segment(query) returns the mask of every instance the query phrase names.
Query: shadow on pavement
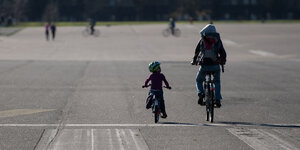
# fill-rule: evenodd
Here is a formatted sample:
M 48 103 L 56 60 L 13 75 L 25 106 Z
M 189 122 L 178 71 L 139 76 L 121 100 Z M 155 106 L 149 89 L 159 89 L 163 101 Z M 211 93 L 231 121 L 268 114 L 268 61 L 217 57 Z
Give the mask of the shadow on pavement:
M 217 127 L 231 127 L 229 126 L 235 127 L 233 126 L 240 127 L 246 126 L 250 127 L 252 126 L 255 127 L 269 127 L 286 128 L 300 128 L 300 124 L 270 124 L 264 123 L 258 124 L 260 123 L 243 122 L 235 122 L 221 121 L 217 121 L 219 122 L 209 123 L 202 123 L 198 124 L 194 123 L 190 123 L 174 122 L 159 122 L 159 124 L 167 125 L 184 126 L 200 126 Z
M 158 122 L 161 124 L 167 124 L 180 125 L 187 125 L 194 126 L 198 126 L 199 124 L 190 123 L 186 123 L 174 122 Z
M 272 127 L 287 128 L 300 128 L 300 125 L 296 124 L 268 124 L 264 123 L 258 124 L 260 123 L 243 122 L 232 122 L 220 121 L 218 122 L 214 122 L 217 124 L 221 124 L 230 125 L 235 126 L 233 125 L 240 126 L 255 126 L 268 127 Z

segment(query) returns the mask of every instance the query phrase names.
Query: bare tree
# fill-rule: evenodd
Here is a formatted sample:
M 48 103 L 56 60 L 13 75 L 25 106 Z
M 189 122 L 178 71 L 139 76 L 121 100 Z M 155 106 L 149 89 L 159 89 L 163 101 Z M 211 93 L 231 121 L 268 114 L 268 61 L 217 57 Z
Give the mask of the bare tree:
M 24 18 L 25 17 L 24 14 L 25 5 L 27 4 L 28 0 L 13 0 L 12 10 L 14 15 L 14 17 L 16 20 L 17 21 L 22 21 Z
M 45 9 L 44 16 L 45 21 L 49 22 L 53 22 L 59 20 L 59 14 L 58 3 L 56 1 L 52 1 L 48 3 Z

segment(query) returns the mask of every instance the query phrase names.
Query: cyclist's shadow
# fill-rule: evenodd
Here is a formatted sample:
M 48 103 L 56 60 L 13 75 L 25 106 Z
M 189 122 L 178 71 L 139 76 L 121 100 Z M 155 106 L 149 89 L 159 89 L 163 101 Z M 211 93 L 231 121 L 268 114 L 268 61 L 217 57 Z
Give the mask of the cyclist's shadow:
M 159 122 L 159 124 L 173 125 L 176 125 L 181 126 L 179 125 L 185 126 L 183 125 L 190 126 L 196 126 L 199 124 L 189 123 L 175 122 Z
M 215 124 L 220 124 L 232 126 L 252 126 L 267 127 L 272 127 L 287 128 L 300 128 L 300 125 L 298 124 L 275 124 L 263 123 L 259 123 L 243 122 L 238 122 L 222 121 L 216 121 Z
M 159 122 L 159 124 L 171 125 L 178 126 L 218 126 L 222 125 L 227 126 L 242 126 L 265 127 L 269 127 L 286 128 L 300 128 L 300 125 L 298 124 L 277 124 L 259 123 L 243 122 L 239 122 L 221 121 L 217 121 L 213 123 L 205 123 L 201 124 L 191 123 L 173 122 Z

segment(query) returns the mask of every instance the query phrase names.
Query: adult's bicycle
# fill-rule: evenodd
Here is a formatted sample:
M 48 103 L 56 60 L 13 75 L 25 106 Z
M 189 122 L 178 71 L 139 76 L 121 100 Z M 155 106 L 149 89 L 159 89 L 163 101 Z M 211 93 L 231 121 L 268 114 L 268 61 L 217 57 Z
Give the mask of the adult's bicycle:
M 100 31 L 98 29 L 94 29 L 94 30 L 93 34 L 90 26 L 86 26 L 86 28 L 82 31 L 82 35 L 86 37 L 89 36 L 93 36 L 98 37 L 100 35 Z
M 206 110 L 207 118 L 206 120 L 212 122 L 214 121 L 214 111 L 215 99 L 214 101 L 215 86 L 213 80 L 213 74 L 216 72 L 205 72 L 204 90 L 205 98 L 204 96 L 206 106 Z
M 172 29 L 169 27 L 167 28 L 162 31 L 162 33 L 164 37 L 168 37 L 168 36 L 172 35 L 176 37 L 179 37 L 181 34 L 181 32 L 179 28 L 174 28 L 172 33 Z
M 152 107 L 152 111 L 154 118 L 154 122 L 157 123 L 158 123 L 160 114 L 161 114 L 161 106 L 160 108 L 161 104 L 160 106 L 161 99 L 159 98 L 160 97 L 155 94 L 159 91 L 161 90 L 157 90 L 151 89 L 147 100 L 150 100 L 150 102 L 147 101 L 147 103 L 146 101 L 147 105 L 152 104 L 151 109 Z M 150 86 L 151 85 L 146 85 L 148 86 L 142 86 L 142 88 L 146 88 Z M 168 87 L 164 86 L 164 88 L 171 89 L 171 87 Z M 148 98 L 151 97 L 150 99 Z
M 217 107 L 215 97 L 215 83 L 213 79 L 214 75 L 217 72 L 213 71 L 206 71 L 205 74 L 205 80 L 203 84 L 204 88 L 204 93 L 205 95 L 204 100 L 205 98 L 206 112 L 206 116 L 207 114 L 206 120 L 211 122 L 211 124 L 214 120 L 214 108 Z M 222 72 L 224 72 L 224 67 L 225 66 L 221 65 L 222 69 Z

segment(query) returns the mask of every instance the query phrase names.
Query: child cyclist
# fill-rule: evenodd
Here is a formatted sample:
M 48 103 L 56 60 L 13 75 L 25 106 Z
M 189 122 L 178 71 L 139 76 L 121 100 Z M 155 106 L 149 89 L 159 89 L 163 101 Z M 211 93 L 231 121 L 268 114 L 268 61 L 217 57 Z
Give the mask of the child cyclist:
M 156 61 L 154 61 L 149 64 L 149 71 L 152 72 L 146 80 L 143 87 L 147 87 L 150 80 L 151 82 L 151 88 L 149 92 L 149 94 L 152 93 L 157 96 L 160 100 L 160 104 L 162 115 L 161 117 L 163 118 L 167 118 L 167 114 L 166 113 L 164 100 L 162 86 L 162 80 L 165 84 L 167 89 L 171 89 L 168 82 L 165 77 L 161 72 L 160 63 Z

